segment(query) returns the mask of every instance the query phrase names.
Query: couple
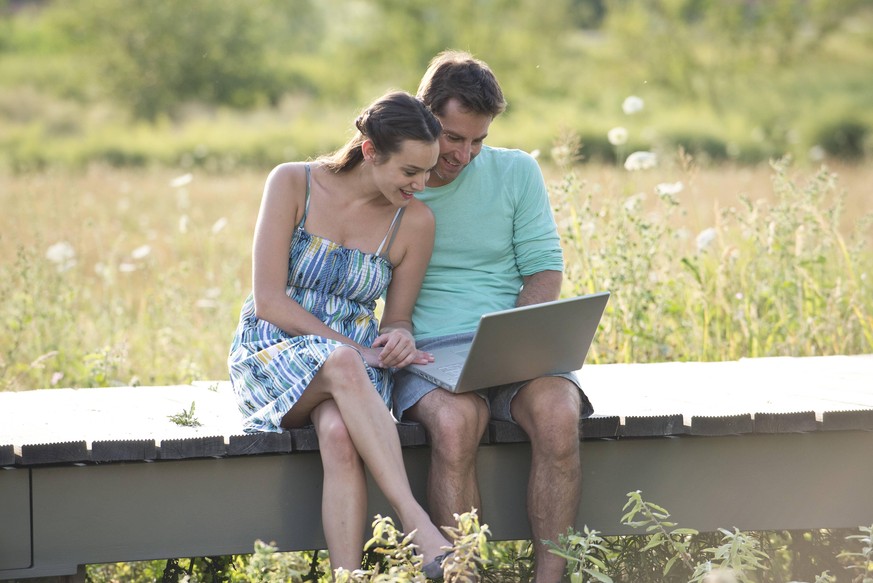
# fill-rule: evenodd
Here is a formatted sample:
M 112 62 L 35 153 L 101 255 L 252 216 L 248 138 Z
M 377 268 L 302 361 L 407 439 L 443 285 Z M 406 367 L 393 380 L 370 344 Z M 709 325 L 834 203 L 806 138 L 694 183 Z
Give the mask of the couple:
M 475 463 L 478 445 L 490 417 L 517 422 L 531 438 L 532 460 L 528 499 L 538 583 L 560 581 L 565 561 L 547 552 L 543 539 L 554 541 L 574 523 L 581 489 L 578 420 L 592 410 L 573 373 L 465 394 L 451 394 L 404 370 L 408 364 L 432 362 L 429 348 L 468 339 L 483 313 L 557 299 L 562 279 L 562 253 L 543 178 L 535 161 L 524 152 L 484 147 L 491 122 L 506 107 L 502 92 L 489 66 L 466 53 L 448 50 L 434 58 L 422 79 L 417 98 L 397 91 L 375 101 L 356 119 L 357 134 L 340 151 L 311 163 L 281 164 L 268 176 L 254 238 L 253 293 L 245 302 L 229 356 L 230 376 L 248 431 L 274 431 L 314 424 L 325 474 L 322 517 L 332 568 L 359 569 L 367 519 L 365 465 L 394 509 L 405 533 L 413 531 L 429 578 L 439 578 L 446 539 L 435 525 L 454 524 L 453 514 L 480 507 Z M 392 403 L 397 418 L 420 422 L 429 434 L 432 449 L 428 490 L 430 517 L 413 497 L 405 471 L 398 435 L 389 409 Z M 373 314 L 376 299 L 384 295 L 385 303 L 380 325 Z

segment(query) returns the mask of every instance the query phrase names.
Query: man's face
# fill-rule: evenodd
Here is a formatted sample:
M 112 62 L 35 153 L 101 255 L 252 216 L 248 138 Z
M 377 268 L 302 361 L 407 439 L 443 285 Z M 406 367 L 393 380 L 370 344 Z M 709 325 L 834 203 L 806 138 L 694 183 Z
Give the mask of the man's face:
M 442 114 L 437 116 L 442 125 L 442 132 L 439 139 L 439 158 L 431 174 L 426 186 L 434 187 L 443 186 L 452 182 L 459 176 L 461 172 L 481 150 L 484 140 L 487 136 L 490 125 L 493 119 L 491 115 L 471 112 L 463 108 L 456 99 L 452 99 L 447 102 Z

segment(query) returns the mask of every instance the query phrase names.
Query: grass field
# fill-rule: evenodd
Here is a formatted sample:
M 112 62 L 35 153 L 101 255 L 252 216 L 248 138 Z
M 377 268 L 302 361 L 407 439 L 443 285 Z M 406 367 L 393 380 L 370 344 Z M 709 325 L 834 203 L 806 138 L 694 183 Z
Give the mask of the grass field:
M 623 168 L 589 165 L 546 169 L 567 260 L 564 296 L 609 288 L 614 294 L 590 358 L 592 362 L 731 359 L 747 356 L 873 352 L 873 246 L 869 217 L 873 210 L 873 169 L 862 166 L 835 167 L 830 170 L 756 167 L 699 167 L 678 158 L 649 171 L 627 172 Z M 175 383 L 226 377 L 225 358 L 240 306 L 250 287 L 250 240 L 267 169 L 229 174 L 95 167 L 79 174 L 60 171 L 2 176 L 0 192 L 0 287 L 3 330 L 0 334 L 0 390 Z

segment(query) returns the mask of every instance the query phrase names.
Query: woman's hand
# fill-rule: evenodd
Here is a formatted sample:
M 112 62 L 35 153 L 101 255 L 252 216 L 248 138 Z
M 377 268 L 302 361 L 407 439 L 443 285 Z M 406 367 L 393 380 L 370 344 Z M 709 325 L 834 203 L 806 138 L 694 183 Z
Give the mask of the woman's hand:
M 372 348 L 381 348 L 379 355 L 379 366 L 383 368 L 402 368 L 411 364 L 427 364 L 433 361 L 433 356 L 429 353 L 421 351 L 416 348 L 414 338 L 408 330 L 401 328 L 393 328 L 381 334 L 373 341 Z

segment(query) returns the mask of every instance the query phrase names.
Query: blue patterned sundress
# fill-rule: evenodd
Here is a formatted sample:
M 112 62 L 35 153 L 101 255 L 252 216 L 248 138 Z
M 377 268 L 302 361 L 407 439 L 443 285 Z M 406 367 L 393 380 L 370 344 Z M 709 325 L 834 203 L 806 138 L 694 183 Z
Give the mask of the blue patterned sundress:
M 383 294 L 391 280 L 392 266 L 386 256 L 403 211 L 399 209 L 375 255 L 345 247 L 306 232 L 304 227 L 309 208 L 310 188 L 310 167 L 306 165 L 306 201 L 304 214 L 292 237 L 289 253 L 289 275 L 286 294 L 334 330 L 365 346 L 370 346 L 378 334 L 378 322 L 374 313 L 377 299 Z M 244 417 L 244 431 L 251 433 L 266 431 L 281 432 L 280 422 L 298 400 L 327 358 L 344 343 L 314 335 L 293 336 L 255 315 L 253 295 L 249 294 L 244 303 L 228 357 L 230 378 L 238 405 Z M 390 406 L 392 386 L 390 370 L 371 367 L 365 363 L 367 374 L 386 405 Z

